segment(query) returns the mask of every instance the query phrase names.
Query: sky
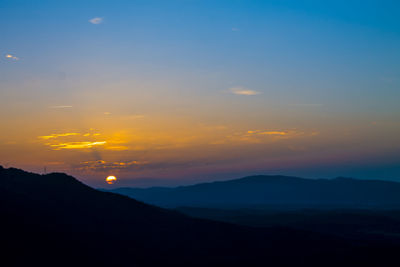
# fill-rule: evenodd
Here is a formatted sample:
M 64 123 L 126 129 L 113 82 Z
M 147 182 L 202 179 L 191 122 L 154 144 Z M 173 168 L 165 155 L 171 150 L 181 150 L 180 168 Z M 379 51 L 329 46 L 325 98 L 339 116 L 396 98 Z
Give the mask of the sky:
M 106 187 L 105 176 L 114 175 L 119 180 L 112 186 L 183 184 L 235 178 L 255 174 L 279 174 L 318 178 L 343 176 L 359 178 L 400 180 L 400 1 L 305 1 L 208 0 L 54 1 L 36 1 L 1 0 L 0 8 L 0 165 L 38 172 L 66 172 L 90 185 Z

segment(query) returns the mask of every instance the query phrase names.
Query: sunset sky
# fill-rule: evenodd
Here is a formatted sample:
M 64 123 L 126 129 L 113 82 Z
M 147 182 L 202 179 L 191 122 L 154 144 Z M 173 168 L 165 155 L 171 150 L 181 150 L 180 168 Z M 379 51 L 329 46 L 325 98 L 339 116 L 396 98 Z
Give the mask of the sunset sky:
M 119 180 L 113 186 L 134 185 L 136 179 L 159 179 L 171 180 L 176 184 L 234 178 L 252 174 L 280 174 L 327 178 L 339 176 L 400 180 L 400 1 L 266 1 L 240 0 L 44 1 L 1 0 L 0 5 L 0 165 L 36 171 L 66 172 L 93 186 L 108 186 L 104 178 L 114 174 Z

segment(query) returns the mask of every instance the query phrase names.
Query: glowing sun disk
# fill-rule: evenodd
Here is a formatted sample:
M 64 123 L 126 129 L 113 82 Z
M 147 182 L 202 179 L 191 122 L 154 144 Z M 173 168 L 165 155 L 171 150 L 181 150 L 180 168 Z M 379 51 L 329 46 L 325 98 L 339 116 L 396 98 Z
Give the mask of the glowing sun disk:
M 117 178 L 114 176 L 109 176 L 106 178 L 106 182 L 109 184 L 112 184 L 116 182 Z

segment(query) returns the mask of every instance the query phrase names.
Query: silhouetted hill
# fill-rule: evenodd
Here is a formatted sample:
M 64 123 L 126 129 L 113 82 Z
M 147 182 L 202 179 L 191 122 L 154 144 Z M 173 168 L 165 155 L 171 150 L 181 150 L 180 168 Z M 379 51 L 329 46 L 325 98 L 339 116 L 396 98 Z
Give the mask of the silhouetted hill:
M 254 228 L 191 218 L 179 213 L 151 206 L 124 196 L 112 193 L 97 191 L 81 183 L 72 177 L 61 173 L 41 175 L 26 172 L 16 169 L 5 169 L 0 166 L 0 204 L 1 222 L 0 233 L 3 246 L 1 253 L 2 266 L 190 266 L 328 266 L 364 264 L 384 265 L 388 266 L 397 256 L 399 244 L 390 240 L 384 240 L 341 238 L 331 235 L 282 227 Z
M 355 238 L 367 235 L 371 238 L 380 239 L 391 238 L 395 240 L 400 240 L 400 210 L 391 210 L 381 209 L 377 210 L 369 209 L 305 209 L 283 210 L 259 209 L 219 209 L 183 207 L 176 209 L 181 212 L 194 217 L 215 220 L 256 227 L 288 227 L 316 232 L 326 233 Z
M 173 208 L 182 206 L 201 207 L 228 208 L 258 207 L 269 208 L 400 208 L 400 183 L 374 180 L 359 180 L 348 178 L 324 179 L 307 179 L 283 176 L 252 176 L 241 179 L 208 183 L 172 188 L 165 188 L 161 187 L 144 189 L 138 188 L 119 188 L 110 191 L 125 195 L 157 206 Z

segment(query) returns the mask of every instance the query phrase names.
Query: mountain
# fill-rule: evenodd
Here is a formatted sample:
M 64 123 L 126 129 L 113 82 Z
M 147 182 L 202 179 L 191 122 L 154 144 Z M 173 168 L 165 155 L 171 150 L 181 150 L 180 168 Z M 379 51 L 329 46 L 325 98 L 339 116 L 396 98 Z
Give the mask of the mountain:
M 258 209 L 219 209 L 205 208 L 183 207 L 176 209 L 181 212 L 193 217 L 201 218 L 250 226 L 257 227 L 289 227 L 304 230 L 322 233 L 333 234 L 350 238 L 361 238 L 368 235 L 377 239 L 384 239 L 391 238 L 397 241 L 400 237 L 400 210 L 372 209 L 304 209 L 282 210 Z
M 108 192 L 102 192 L 89 187 L 70 176 L 60 173 L 41 175 L 27 172 L 13 168 L 5 169 L 0 166 L 0 233 L 3 247 L 0 253 L 3 266 L 170 266 L 312 266 L 330 266 L 364 264 L 389 266 L 395 262 L 400 243 L 395 240 L 383 238 L 376 240 L 367 236 L 355 239 L 285 227 L 276 227 L 256 228 L 187 217 L 180 213 L 151 206 L 127 197 Z
M 173 208 L 185 206 L 196 207 L 231 208 L 265 207 L 282 209 L 289 208 L 400 208 L 400 183 L 375 180 L 360 180 L 348 178 L 322 179 L 308 179 L 284 176 L 252 176 L 239 179 L 219 182 L 205 183 L 189 186 L 184 186 L 173 188 L 158 187 L 154 188 L 118 188 L 110 191 L 132 197 L 141 201 L 163 207 Z

